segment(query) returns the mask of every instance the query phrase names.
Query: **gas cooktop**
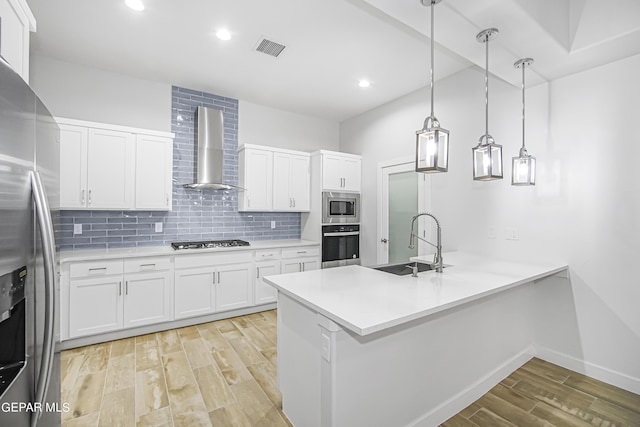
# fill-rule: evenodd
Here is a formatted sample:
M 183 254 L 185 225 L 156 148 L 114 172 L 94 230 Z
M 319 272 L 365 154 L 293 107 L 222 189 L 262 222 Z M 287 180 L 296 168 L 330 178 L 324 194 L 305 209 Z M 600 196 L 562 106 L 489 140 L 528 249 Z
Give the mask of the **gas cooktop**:
M 172 242 L 171 245 L 174 250 L 191 249 L 214 248 L 225 247 L 229 247 L 250 246 L 249 242 L 244 241 L 242 240 L 234 239 L 232 240 L 226 240 L 204 241 L 182 242 Z

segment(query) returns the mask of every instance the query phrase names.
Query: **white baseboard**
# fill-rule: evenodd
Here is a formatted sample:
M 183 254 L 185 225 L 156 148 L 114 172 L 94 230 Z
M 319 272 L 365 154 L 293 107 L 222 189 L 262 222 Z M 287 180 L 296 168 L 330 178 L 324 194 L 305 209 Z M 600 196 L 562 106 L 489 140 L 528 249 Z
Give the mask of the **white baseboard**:
M 640 378 L 635 378 L 612 370 L 553 350 L 545 347 L 535 347 L 535 353 L 536 357 L 565 368 L 588 376 L 631 392 L 636 394 L 640 394 Z
M 508 360 L 473 384 L 453 397 L 414 421 L 411 425 L 415 427 L 431 427 L 439 425 L 474 402 L 491 389 L 501 381 L 523 365 L 534 356 L 534 347 L 529 347 L 520 353 Z

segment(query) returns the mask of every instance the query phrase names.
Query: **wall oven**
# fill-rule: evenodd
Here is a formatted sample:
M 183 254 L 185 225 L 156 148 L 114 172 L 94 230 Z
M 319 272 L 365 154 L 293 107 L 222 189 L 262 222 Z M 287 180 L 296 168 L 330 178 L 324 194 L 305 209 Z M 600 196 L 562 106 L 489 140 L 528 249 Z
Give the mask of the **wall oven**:
M 322 229 L 322 268 L 327 268 L 355 264 L 360 264 L 359 251 L 360 225 L 324 225 Z
M 360 221 L 360 193 L 327 192 L 323 192 L 322 215 L 322 224 L 358 224 Z

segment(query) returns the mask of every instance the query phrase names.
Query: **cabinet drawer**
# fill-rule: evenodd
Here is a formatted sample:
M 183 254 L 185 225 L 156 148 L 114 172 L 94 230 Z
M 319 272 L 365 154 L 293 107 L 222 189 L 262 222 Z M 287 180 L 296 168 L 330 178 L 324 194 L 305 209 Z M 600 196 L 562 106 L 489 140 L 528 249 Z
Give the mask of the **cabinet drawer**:
M 141 258 L 125 259 L 124 264 L 124 273 L 133 273 L 151 271 L 160 271 L 167 270 L 171 269 L 171 259 L 168 255 L 167 257 L 159 257 Z
M 278 259 L 279 259 L 280 255 L 280 251 L 278 249 L 274 249 L 272 250 L 259 250 L 255 252 L 255 262 L 264 261 Z
M 253 252 L 249 251 L 237 252 L 229 251 L 231 252 L 217 253 L 211 253 L 199 255 L 180 255 L 175 257 L 174 265 L 176 269 L 204 267 L 209 267 L 224 264 L 230 264 L 246 262 L 252 262 Z
M 283 248 L 281 258 L 283 259 L 305 257 L 318 256 L 320 255 L 320 251 L 319 247 L 315 246 L 310 246 L 306 247 Z
M 71 278 L 89 277 L 107 275 L 123 274 L 123 259 L 115 260 L 96 261 L 76 263 L 71 264 L 69 272 Z

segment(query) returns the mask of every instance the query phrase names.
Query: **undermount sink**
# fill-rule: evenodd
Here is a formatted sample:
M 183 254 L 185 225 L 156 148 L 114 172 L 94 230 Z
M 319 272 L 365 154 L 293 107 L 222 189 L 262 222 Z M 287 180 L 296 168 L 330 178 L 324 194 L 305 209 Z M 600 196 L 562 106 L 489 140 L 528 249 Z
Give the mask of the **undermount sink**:
M 412 274 L 412 266 L 416 264 L 418 268 L 418 272 L 422 272 L 426 271 L 433 270 L 432 264 L 428 264 L 419 262 L 401 262 L 403 263 L 389 264 L 372 267 L 373 269 L 397 275 L 407 275 Z

